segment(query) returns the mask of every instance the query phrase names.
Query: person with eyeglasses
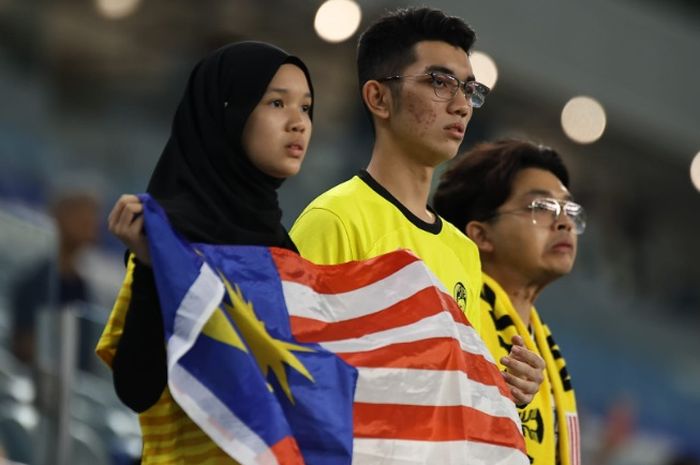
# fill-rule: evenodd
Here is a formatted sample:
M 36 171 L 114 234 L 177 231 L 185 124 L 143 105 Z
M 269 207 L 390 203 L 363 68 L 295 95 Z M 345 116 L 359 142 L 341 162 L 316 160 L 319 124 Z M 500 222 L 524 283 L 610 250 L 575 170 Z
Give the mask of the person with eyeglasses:
M 510 341 L 514 337 L 522 338 L 527 348 L 539 354 L 546 362 L 545 379 L 533 401 L 519 409 L 528 454 L 533 465 L 580 465 L 579 432 L 575 395 L 565 361 L 548 327 L 542 321 L 534 305 L 536 299 L 547 285 L 570 272 L 575 262 L 578 236 L 586 230 L 586 216 L 584 208 L 574 201 L 569 189 L 569 173 L 560 156 L 554 149 L 520 140 L 503 140 L 480 144 L 455 160 L 442 176 L 433 200 L 434 209 L 444 218 L 469 236 L 478 246 L 482 264 L 483 287 L 481 293 L 482 319 L 480 333 L 495 359 L 505 365 L 511 349 Z
M 320 264 L 333 264 L 370 258 L 399 249 L 409 249 L 421 258 L 464 312 L 471 326 L 477 330 L 480 322 L 479 294 L 481 287 L 481 270 L 477 246 L 459 230 L 443 220 L 428 205 L 432 176 L 436 167 L 456 155 L 474 110 L 482 106 L 490 89 L 476 80 L 468 55 L 476 38 L 474 31 L 461 19 L 430 8 L 411 8 L 392 11 L 377 20 L 360 36 L 357 54 L 357 69 L 362 101 L 373 126 L 375 139 L 368 167 L 349 180 L 320 195 L 303 210 L 289 232 L 303 257 Z M 521 350 L 512 353 L 504 379 L 516 403 L 528 403 L 539 388 L 545 362 L 532 351 Z M 484 426 L 484 437 L 490 434 L 489 426 Z M 522 341 L 516 339 L 515 346 L 522 345 Z

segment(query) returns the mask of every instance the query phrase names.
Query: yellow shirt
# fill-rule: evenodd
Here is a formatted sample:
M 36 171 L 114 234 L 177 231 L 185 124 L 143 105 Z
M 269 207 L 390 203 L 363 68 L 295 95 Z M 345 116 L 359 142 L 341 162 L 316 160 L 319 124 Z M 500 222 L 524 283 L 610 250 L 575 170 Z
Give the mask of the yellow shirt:
M 408 249 L 421 258 L 462 308 L 473 327 L 478 331 L 480 322 L 479 294 L 481 287 L 480 259 L 476 245 L 456 228 L 436 215 L 437 221 L 432 224 L 422 221 L 409 211 L 365 171 L 324 193 L 307 206 L 289 232 L 302 257 L 319 264 L 336 264 L 349 261 L 369 259 L 399 249 Z
M 142 464 L 147 465 L 180 465 L 191 464 L 212 465 L 216 464 L 233 465 L 239 464 L 224 452 L 189 418 L 172 397 L 168 388 L 166 387 L 157 403 L 138 416 L 143 438 Z M 131 297 L 131 288 L 133 277 L 134 260 L 130 260 L 125 277 L 112 311 L 96 349 L 97 354 L 107 365 L 111 366 L 123 328 Z

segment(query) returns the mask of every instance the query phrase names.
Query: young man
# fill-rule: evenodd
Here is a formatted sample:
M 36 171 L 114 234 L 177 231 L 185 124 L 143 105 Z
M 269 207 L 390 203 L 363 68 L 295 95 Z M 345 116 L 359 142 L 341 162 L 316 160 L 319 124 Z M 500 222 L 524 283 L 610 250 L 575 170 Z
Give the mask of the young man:
M 462 140 L 474 108 L 482 106 L 488 87 L 476 82 L 468 55 L 476 35 L 461 19 L 447 16 L 439 10 L 421 8 L 398 10 L 387 14 L 366 30 L 359 40 L 357 62 L 362 99 L 372 121 L 376 138 L 370 163 L 366 170 L 318 197 L 300 215 L 290 233 L 302 256 L 317 263 L 331 264 L 371 258 L 400 248 L 410 249 L 421 258 L 456 300 L 476 330 L 480 324 L 478 297 L 481 286 L 480 265 L 477 247 L 462 232 L 442 220 L 427 204 L 433 171 L 437 165 L 454 157 Z M 516 337 L 513 353 L 503 361 L 508 370 L 504 375 L 517 404 L 528 403 L 537 390 L 542 379 L 543 361 L 533 353 L 523 349 L 521 340 Z
M 541 355 L 546 363 L 546 375 L 537 396 L 526 406 L 519 409 L 528 455 L 534 465 L 579 465 L 579 434 L 575 399 L 565 362 L 547 326 L 542 323 L 533 303 L 545 286 L 570 272 L 576 256 L 577 236 L 585 230 L 585 214 L 583 208 L 573 201 L 568 189 L 569 179 L 567 170 L 558 154 L 550 148 L 519 141 L 509 140 L 481 144 L 456 161 L 444 175 L 434 197 L 434 206 L 438 213 L 468 235 L 478 246 L 482 262 L 483 278 L 481 335 L 497 360 L 512 350 L 509 342 L 516 334 L 524 339 L 527 347 Z

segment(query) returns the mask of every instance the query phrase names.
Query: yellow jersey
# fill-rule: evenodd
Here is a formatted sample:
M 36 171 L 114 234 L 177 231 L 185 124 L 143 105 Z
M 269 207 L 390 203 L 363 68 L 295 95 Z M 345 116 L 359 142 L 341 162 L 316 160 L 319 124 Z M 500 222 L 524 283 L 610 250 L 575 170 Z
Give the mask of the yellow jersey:
M 367 259 L 400 249 L 409 249 L 424 261 L 426 265 L 455 299 L 477 332 L 480 324 L 479 294 L 481 287 L 480 259 L 476 245 L 456 228 L 436 215 L 435 223 L 426 223 L 414 215 L 364 170 L 356 176 L 324 193 L 309 204 L 297 219 L 289 233 L 303 258 L 319 264 L 336 264 L 350 261 Z
M 238 464 L 212 441 L 186 414 L 175 401 L 166 386 L 158 402 L 138 416 L 143 440 L 142 465 L 184 465 L 189 464 L 212 465 L 218 464 L 231 465 Z M 130 301 L 134 266 L 133 259 L 130 259 L 125 277 L 112 311 L 96 349 L 97 354 L 110 368 L 116 352 L 119 340 L 123 332 L 124 324 Z

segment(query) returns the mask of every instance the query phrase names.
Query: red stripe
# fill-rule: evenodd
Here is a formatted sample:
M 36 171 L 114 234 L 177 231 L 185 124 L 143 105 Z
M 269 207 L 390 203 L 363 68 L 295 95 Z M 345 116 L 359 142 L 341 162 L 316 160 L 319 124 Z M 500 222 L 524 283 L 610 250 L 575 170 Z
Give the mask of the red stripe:
M 469 407 L 442 407 L 354 403 L 354 437 L 362 438 L 397 439 L 427 441 L 448 441 L 465 440 L 492 444 L 519 449 L 525 454 L 524 438 L 517 425 L 509 419 L 491 416 Z
M 448 311 L 454 320 L 465 325 L 469 325 L 466 318 L 453 299 L 434 287 L 428 287 L 417 292 L 408 298 L 386 308 L 367 315 L 338 322 L 328 323 L 304 317 L 290 316 L 291 331 L 299 342 L 325 342 L 356 338 L 369 334 L 408 325 L 444 311 Z
M 338 356 L 351 365 L 358 367 L 379 368 L 396 368 L 459 371 L 463 372 L 472 380 L 487 385 L 496 386 L 501 394 L 506 397 L 511 398 L 511 394 L 497 366 L 487 360 L 481 356 L 462 351 L 457 340 L 450 338 L 434 338 L 423 340 L 389 345 L 372 351 L 349 353 L 339 353 Z
M 580 465 L 580 443 L 579 445 L 580 435 L 578 417 L 577 415 L 567 415 L 568 419 L 569 432 L 570 444 L 570 450 L 571 458 L 570 462 L 574 465 Z
M 286 436 L 286 437 L 274 444 L 270 448 L 280 465 L 304 465 L 304 461 L 295 439 L 290 436 Z
M 320 293 L 328 293 L 333 294 L 351 291 L 368 285 L 392 275 L 410 263 L 417 262 L 419 258 L 407 251 L 403 250 L 396 251 L 367 260 L 350 262 L 336 265 L 316 265 L 287 250 L 275 248 L 270 248 L 270 252 L 282 280 L 294 282 L 305 285 Z

